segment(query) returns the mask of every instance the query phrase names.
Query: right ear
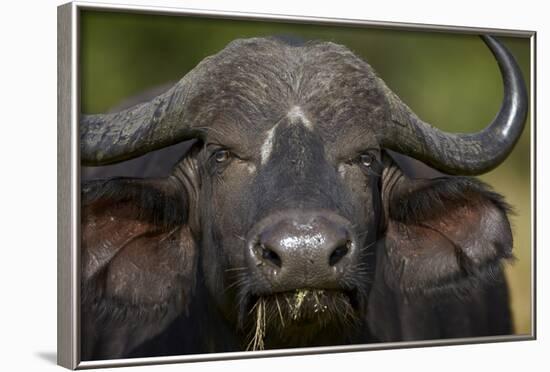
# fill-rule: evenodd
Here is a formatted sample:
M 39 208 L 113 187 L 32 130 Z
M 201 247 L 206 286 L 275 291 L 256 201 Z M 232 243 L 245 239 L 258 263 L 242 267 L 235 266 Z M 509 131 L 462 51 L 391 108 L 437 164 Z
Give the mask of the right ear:
M 196 278 L 197 248 L 190 224 L 189 212 L 196 203 L 196 179 L 193 156 L 183 160 L 175 171 L 179 177 L 174 176 L 164 179 L 140 179 L 122 178 L 94 181 L 84 184 L 82 194 L 81 300 L 82 314 L 82 359 L 122 358 L 143 342 L 159 333 L 179 315 L 186 311 L 191 301 Z

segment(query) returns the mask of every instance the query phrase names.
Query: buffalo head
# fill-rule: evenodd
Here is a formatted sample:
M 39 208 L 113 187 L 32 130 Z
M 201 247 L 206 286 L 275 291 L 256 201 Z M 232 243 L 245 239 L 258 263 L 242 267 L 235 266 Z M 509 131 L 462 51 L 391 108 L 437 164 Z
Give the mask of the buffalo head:
M 504 201 L 477 180 L 456 176 L 428 180 L 408 178 L 392 160 L 388 150 L 406 154 L 450 175 L 477 175 L 496 167 L 511 151 L 523 128 L 527 107 L 525 87 L 519 69 L 510 53 L 492 37 L 483 38 L 497 60 L 504 80 L 504 101 L 496 118 L 482 132 L 471 134 L 447 134 L 422 121 L 388 88 L 367 63 L 342 46 L 331 43 L 313 43 L 294 47 L 274 39 L 237 40 L 202 62 L 169 90 L 145 103 L 117 113 L 81 117 L 81 158 L 84 165 L 99 165 L 119 162 L 192 138 L 195 143 L 166 179 L 116 179 L 96 181 L 83 186 L 83 328 L 90 339 L 107 339 L 97 328 L 107 327 L 118 343 L 102 353 L 92 344 L 87 355 L 121 356 L 161 332 L 178 317 L 194 317 L 192 306 L 201 288 L 207 314 L 215 314 L 235 346 L 205 348 L 201 351 L 215 351 L 338 344 L 377 339 L 407 338 L 405 331 L 391 334 L 386 314 L 389 293 L 398 293 L 401 298 L 428 297 L 435 293 L 468 291 L 468 286 L 499 271 L 501 259 L 511 257 L 512 240 Z

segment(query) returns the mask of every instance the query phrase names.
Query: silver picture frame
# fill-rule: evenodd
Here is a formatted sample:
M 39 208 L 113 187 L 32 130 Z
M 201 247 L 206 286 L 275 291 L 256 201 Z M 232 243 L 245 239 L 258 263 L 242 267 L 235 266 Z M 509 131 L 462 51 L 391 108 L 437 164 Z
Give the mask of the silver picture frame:
M 158 364 L 250 358 L 389 349 L 463 344 L 531 340 L 536 339 L 536 284 L 534 279 L 536 275 L 536 189 L 535 160 L 536 142 L 536 109 L 535 105 L 536 75 L 535 57 L 536 49 L 536 32 L 532 31 L 386 22 L 370 20 L 343 19 L 220 11 L 144 6 L 122 5 L 75 1 L 58 7 L 58 157 L 57 170 L 58 199 L 57 304 L 57 346 L 58 364 L 69 369 L 82 369 L 106 367 Z M 530 97 L 531 165 L 531 334 L 450 339 L 427 341 L 400 342 L 344 346 L 305 348 L 192 355 L 94 361 L 81 361 L 80 351 L 80 173 L 79 136 L 80 92 L 79 51 L 80 13 L 87 10 L 96 10 L 178 16 L 196 16 L 227 19 L 292 22 L 325 25 L 351 26 L 400 30 L 419 30 L 468 34 L 489 33 L 495 35 L 529 38 L 531 55 L 530 62 Z

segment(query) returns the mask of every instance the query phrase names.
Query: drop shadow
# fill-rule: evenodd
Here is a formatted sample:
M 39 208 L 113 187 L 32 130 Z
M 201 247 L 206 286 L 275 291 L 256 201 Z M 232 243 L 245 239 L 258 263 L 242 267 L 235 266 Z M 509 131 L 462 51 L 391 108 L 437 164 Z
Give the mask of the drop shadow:
M 57 364 L 57 354 L 56 352 L 48 351 L 43 351 L 35 353 L 35 355 L 44 360 L 52 364 L 58 365 Z

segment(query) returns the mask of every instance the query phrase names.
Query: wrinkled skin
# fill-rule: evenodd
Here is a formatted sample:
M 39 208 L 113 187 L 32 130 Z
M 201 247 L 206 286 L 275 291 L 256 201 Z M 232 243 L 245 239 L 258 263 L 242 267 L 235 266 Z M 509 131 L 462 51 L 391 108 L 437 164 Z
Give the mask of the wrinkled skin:
M 384 102 L 382 94 L 374 89 L 372 75 L 364 73 L 367 65 L 340 46 L 322 44 L 301 48 L 283 47 L 280 54 L 273 56 L 271 43 L 252 41 L 230 47 L 223 55 L 224 67 L 215 71 L 199 90 L 204 92 L 191 107 L 209 107 L 207 112 L 197 112 L 198 126 L 208 127 L 197 162 L 201 173 L 201 190 L 199 196 L 204 270 L 209 293 L 216 293 L 215 300 L 232 321 L 237 320 L 238 301 L 246 302 L 246 296 L 270 290 L 270 283 L 262 283 L 262 275 L 252 272 L 251 280 L 229 292 L 223 290 L 235 281 L 236 273 L 228 270 L 250 266 L 245 259 L 246 242 L 255 224 L 270 215 L 292 209 L 330 211 L 354 224 L 353 233 L 361 236 L 355 243 L 359 246 L 371 245 L 376 240 L 380 214 L 380 198 L 377 191 L 382 155 L 368 124 L 386 120 L 387 111 L 378 109 Z M 365 269 L 352 269 L 349 276 L 361 283 L 361 293 L 367 292 L 370 280 Z M 324 287 L 313 278 L 278 290 L 292 290 L 298 287 Z M 220 164 L 211 159 L 219 149 L 230 150 L 230 159 Z M 374 158 L 371 168 L 360 165 L 360 155 L 368 152 Z M 339 287 L 352 287 L 352 279 L 346 283 L 338 283 Z M 257 85 L 268 88 L 258 94 Z M 342 54 L 349 58 L 342 64 Z M 356 264 L 367 260 L 363 257 Z
M 484 185 L 472 178 L 450 177 L 416 180 L 406 176 L 379 144 L 373 128 L 390 119 L 390 109 L 370 67 L 342 46 L 326 43 L 290 47 L 273 40 L 257 39 L 235 42 L 210 60 L 213 67 L 197 89 L 202 92 L 191 105 L 194 125 L 201 135 L 167 178 L 151 180 L 118 179 L 92 182 L 83 188 L 83 359 L 230 351 L 250 348 L 261 305 L 269 319 L 258 349 L 506 334 L 511 332 L 507 293 L 500 264 L 511 256 L 512 240 L 505 202 Z M 337 262 L 323 267 L 316 256 L 322 247 L 302 231 L 309 229 L 330 240 L 336 231 L 345 230 L 346 249 L 340 258 L 332 245 L 326 257 Z M 278 244 L 289 237 L 297 241 L 292 251 L 255 257 L 259 237 L 276 234 Z M 303 306 L 285 305 L 286 300 L 294 301 L 303 294 Z M 287 275 L 282 270 L 292 266 L 292 273 Z

